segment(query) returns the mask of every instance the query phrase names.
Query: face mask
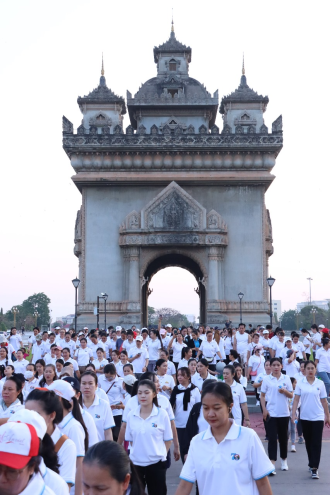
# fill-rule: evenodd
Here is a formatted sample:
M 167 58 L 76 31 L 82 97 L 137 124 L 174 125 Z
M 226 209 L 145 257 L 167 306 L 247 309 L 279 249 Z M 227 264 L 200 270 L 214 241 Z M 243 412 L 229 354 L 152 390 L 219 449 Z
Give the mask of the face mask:
M 25 379 L 29 379 L 33 377 L 34 375 L 35 374 L 31 371 L 25 371 L 24 375 Z

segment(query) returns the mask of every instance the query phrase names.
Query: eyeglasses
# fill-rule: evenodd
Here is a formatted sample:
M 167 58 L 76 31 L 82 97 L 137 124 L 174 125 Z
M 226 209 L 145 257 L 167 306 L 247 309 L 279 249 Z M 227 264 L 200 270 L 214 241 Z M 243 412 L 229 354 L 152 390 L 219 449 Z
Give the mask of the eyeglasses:
M 14 481 L 18 479 L 23 472 L 25 468 L 19 470 L 17 469 L 9 468 L 8 466 L 0 465 L 0 476 L 3 475 L 5 476 L 7 480 L 12 481 Z

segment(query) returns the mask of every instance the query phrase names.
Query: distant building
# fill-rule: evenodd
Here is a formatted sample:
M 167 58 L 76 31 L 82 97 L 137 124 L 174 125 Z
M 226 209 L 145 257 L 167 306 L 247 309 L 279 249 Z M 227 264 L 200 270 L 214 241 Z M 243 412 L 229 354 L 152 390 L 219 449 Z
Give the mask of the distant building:
M 328 311 L 329 309 L 330 299 L 326 299 L 324 300 L 313 301 L 312 300 L 311 305 L 319 308 L 323 310 Z M 307 301 L 303 302 L 297 303 L 297 311 L 299 312 L 305 307 L 310 305 L 309 301 Z
M 277 313 L 276 314 L 278 321 L 281 317 L 282 312 L 281 309 L 281 300 L 273 300 L 272 303 L 272 310 L 273 314 Z
M 75 316 L 74 314 L 70 314 L 70 315 L 58 317 L 56 317 L 56 321 L 61 322 L 62 322 L 64 326 L 67 325 L 69 325 L 75 322 L 74 321 Z

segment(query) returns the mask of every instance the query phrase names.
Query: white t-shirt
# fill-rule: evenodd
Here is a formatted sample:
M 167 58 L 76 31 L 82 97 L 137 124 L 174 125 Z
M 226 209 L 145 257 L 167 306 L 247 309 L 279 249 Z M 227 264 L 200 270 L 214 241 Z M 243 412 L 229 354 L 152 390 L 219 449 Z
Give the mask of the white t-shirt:
M 265 359 L 263 356 L 259 356 L 253 355 L 249 358 L 248 365 L 248 367 L 251 367 L 251 371 L 253 372 L 257 372 L 257 375 L 253 376 L 252 374 L 251 379 L 253 381 L 254 381 L 256 376 L 259 374 L 264 372 L 264 367 Z
M 81 348 L 76 349 L 75 356 L 77 359 L 78 366 L 87 366 L 93 356 L 93 352 L 91 348 L 87 347 L 83 349 L 83 348 L 79 347 Z
M 264 377 L 261 387 L 261 392 L 266 394 L 267 398 L 267 409 L 271 417 L 285 417 L 290 416 L 288 401 L 288 398 L 283 394 L 279 393 L 279 387 L 286 388 L 289 392 L 293 392 L 292 384 L 290 378 L 286 375 L 280 374 L 279 380 L 271 374 Z
M 116 404 L 123 403 L 125 395 L 125 392 L 122 385 L 123 383 L 123 378 L 117 377 L 112 381 L 108 381 L 105 376 L 106 375 L 102 375 L 98 377 L 98 386 L 104 390 L 108 397 L 109 402 L 110 406 Z M 123 411 L 122 409 L 112 409 L 113 416 L 122 415 Z
M 190 396 L 190 400 L 187 406 L 187 411 L 184 411 L 183 404 L 184 392 L 176 395 L 175 410 L 175 423 L 177 428 L 185 428 L 188 420 L 189 414 L 194 404 L 201 401 L 201 395 L 199 390 L 196 386 L 191 392 Z M 179 390 L 187 390 L 183 386 L 179 384 L 178 387 Z M 187 388 L 191 387 L 190 384 Z
M 27 360 L 23 358 L 21 361 L 15 361 L 11 364 L 14 366 L 15 372 L 16 373 L 20 373 L 24 374 L 25 370 L 26 372 L 26 367 L 29 363 L 30 364 Z
M 159 375 L 157 375 L 161 389 L 160 394 L 164 396 L 169 399 L 171 394 L 171 390 L 175 387 L 175 383 L 173 377 L 170 375 L 166 374 L 161 376 Z M 162 388 L 163 386 L 170 387 L 170 390 L 163 391 Z
M 92 417 L 95 423 L 97 429 L 98 437 L 98 441 L 106 440 L 105 439 L 104 431 L 113 428 L 115 424 L 109 402 L 99 398 L 97 394 L 96 394 L 92 405 L 88 408 L 83 404 L 83 409 L 87 411 Z
M 173 439 L 170 421 L 167 413 L 154 405 L 150 416 L 143 420 L 140 415 L 140 406 L 128 414 L 125 435 L 125 440 L 131 442 L 130 451 L 130 458 L 134 465 L 146 466 L 166 460 L 167 454 L 165 442 Z
M 307 381 L 306 376 L 297 383 L 295 391 L 295 395 L 300 396 L 301 403 L 300 408 L 300 419 L 304 420 L 313 421 L 324 421 L 324 410 L 320 399 L 326 399 L 327 397 L 325 386 L 322 380 L 315 378 L 314 382 L 311 384 Z
M 6 366 L 9 365 L 13 365 L 13 363 L 11 359 L 9 358 L 7 358 L 3 360 L 0 360 L 0 365 Z
M 178 370 L 179 369 L 183 367 L 187 367 L 188 369 L 188 360 L 184 359 L 180 359 L 178 366 Z
M 123 342 L 122 347 L 122 348 L 126 350 L 129 355 L 129 351 L 135 347 L 136 347 L 136 344 L 134 338 L 132 342 L 129 342 L 127 339 Z
M 149 361 L 157 361 L 159 358 L 159 351 L 161 348 L 161 344 L 159 339 L 157 337 L 154 341 L 150 338 L 148 342 Z
M 20 399 L 16 399 L 10 406 L 6 408 L 4 404 L 2 407 L 2 401 L 0 401 L 0 418 L 9 418 L 19 410 L 24 408 L 24 405 L 18 400 Z
M 225 350 L 225 354 L 228 356 L 230 352 L 233 348 L 233 337 L 232 337 L 227 336 L 222 339 L 223 341 L 224 348 Z
M 217 352 L 220 352 L 219 346 L 215 340 L 211 340 L 213 341 L 209 342 L 206 340 L 204 340 L 201 345 L 199 350 L 200 350 L 205 358 L 212 358 L 213 356 L 213 361 L 209 364 L 216 364 L 217 360 L 216 358 L 217 354 Z
M 217 378 L 209 373 L 205 379 L 205 380 L 202 378 L 198 372 L 196 372 L 191 379 L 191 381 L 199 390 L 201 393 L 204 381 L 208 379 L 217 380 Z
M 242 334 L 241 335 L 238 331 L 236 334 L 237 352 L 241 355 L 247 354 L 248 346 L 249 335 L 245 332 Z
M 107 364 L 109 364 L 107 359 L 103 358 L 100 362 L 99 359 L 93 360 L 93 364 L 94 364 L 96 370 L 100 370 L 104 368 Z
M 41 359 L 44 354 L 45 354 L 43 345 L 42 342 L 39 346 L 37 343 L 35 343 L 32 348 L 32 353 L 33 357 L 32 362 L 34 365 L 38 359 Z
M 179 363 L 181 359 L 182 351 L 183 348 L 188 346 L 183 342 L 181 345 L 179 342 L 173 341 L 172 345 L 173 351 L 173 362 L 175 363 Z
M 290 377 L 294 377 L 296 375 L 300 368 L 300 365 L 298 361 L 296 360 L 295 360 L 290 363 L 289 362 L 289 358 L 284 358 L 283 361 L 283 368 L 286 372 L 286 375 Z
M 318 360 L 317 369 L 318 372 L 325 372 L 330 373 L 330 349 L 326 350 L 325 350 L 323 346 L 316 351 L 315 359 Z
M 278 340 L 276 341 L 274 341 L 272 345 L 272 348 L 275 352 L 275 356 L 273 357 L 280 357 L 283 350 L 284 349 L 286 349 L 285 345 L 285 341 L 281 342 Z
M 167 363 L 168 365 L 168 369 L 167 374 L 174 375 L 176 375 L 176 370 L 175 366 L 172 361 L 168 360 Z
M 62 445 L 58 452 L 59 466 L 59 473 L 66 483 L 75 484 L 76 463 L 72 461 L 77 457 L 77 450 L 75 445 L 73 441 L 68 438 Z M 55 429 L 51 436 L 52 439 L 55 445 L 63 434 L 57 426 L 55 426 Z
M 69 412 L 63 419 L 61 423 L 58 426 L 62 434 L 67 435 L 74 443 L 76 447 L 77 451 L 77 457 L 85 457 L 85 447 L 84 443 L 85 439 L 85 433 L 81 424 L 73 417 L 72 412 Z
M 322 336 L 319 332 L 316 333 L 311 335 L 314 345 L 313 344 L 313 349 L 314 351 L 319 349 L 321 348 L 320 346 L 315 344 L 316 343 L 321 344 Z
M 44 360 L 46 365 L 51 364 L 56 365 L 56 360 L 57 360 L 56 356 L 52 357 L 50 353 L 44 356 Z
M 145 347 L 141 346 L 140 350 L 135 346 L 129 350 L 128 355 L 130 359 L 138 354 L 140 354 L 140 356 L 134 360 L 131 364 L 133 365 L 135 372 L 136 373 L 141 373 L 144 371 L 142 371 L 145 366 L 146 360 L 147 360 L 149 356 L 148 349 Z
M 214 439 L 210 426 L 207 430 L 196 435 L 191 441 L 187 459 L 181 471 L 180 478 L 192 483 L 197 482 L 200 493 L 212 495 L 219 493 L 219 484 L 221 479 L 221 492 L 249 495 L 259 495 L 256 481 L 270 474 L 275 468 L 266 454 L 263 446 L 258 436 L 252 429 L 239 426 L 232 421 L 232 425 L 223 441 L 219 443 Z
M 292 349 L 296 351 L 296 357 L 300 359 L 303 359 L 303 354 L 301 353 L 305 352 L 305 347 L 303 343 L 303 342 L 298 341 L 295 345 L 295 343 L 292 343 Z
M 307 337 L 304 337 L 303 342 L 304 349 L 306 353 L 310 354 L 311 352 L 312 346 L 310 340 L 308 339 L 312 337 L 307 336 L 309 337 L 305 336 Z
M 243 386 L 239 383 L 238 383 L 234 380 L 231 386 L 232 393 L 233 397 L 233 401 L 232 414 L 236 423 L 240 425 L 241 425 L 242 421 L 242 411 L 240 405 L 246 403 L 247 403 L 247 399 Z
M 99 442 L 98 435 L 96 425 L 94 421 L 94 419 L 88 411 L 84 409 L 80 406 L 81 413 L 86 427 L 88 432 L 88 448 L 92 447 L 94 445 Z
M 158 404 L 159 408 L 160 408 L 166 411 L 169 417 L 170 421 L 174 420 L 174 415 L 172 407 L 168 399 L 160 394 L 157 394 Z M 123 412 L 122 421 L 126 423 L 129 412 L 136 409 L 139 406 L 138 397 L 137 395 L 130 398 L 129 399 L 125 405 L 125 408 Z
M 17 352 L 17 350 L 21 348 L 22 338 L 21 336 L 16 334 L 17 335 L 14 335 L 10 336 L 8 340 L 13 347 L 15 352 Z
M 47 487 L 51 489 L 57 495 L 69 495 L 69 488 L 67 484 L 60 475 L 56 473 L 52 470 L 46 467 L 46 466 L 42 457 L 39 466 L 40 473 Z

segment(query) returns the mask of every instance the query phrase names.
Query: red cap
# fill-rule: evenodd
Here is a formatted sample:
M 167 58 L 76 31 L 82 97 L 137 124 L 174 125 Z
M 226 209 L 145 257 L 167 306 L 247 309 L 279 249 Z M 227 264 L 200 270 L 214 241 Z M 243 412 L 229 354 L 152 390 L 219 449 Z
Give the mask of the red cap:
M 16 469 L 22 469 L 27 465 L 31 458 L 39 455 L 39 451 L 40 441 L 37 435 L 36 429 L 32 425 L 18 422 L 8 422 L 0 427 L 0 464 Z

